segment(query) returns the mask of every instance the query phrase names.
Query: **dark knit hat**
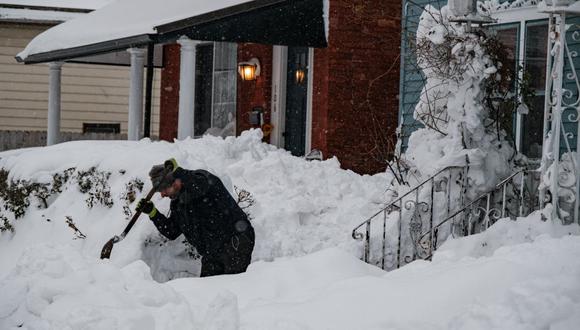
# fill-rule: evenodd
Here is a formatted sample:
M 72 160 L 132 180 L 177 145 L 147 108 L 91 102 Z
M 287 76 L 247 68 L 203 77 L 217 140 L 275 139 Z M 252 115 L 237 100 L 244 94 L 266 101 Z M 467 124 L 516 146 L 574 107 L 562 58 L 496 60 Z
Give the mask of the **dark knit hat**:
M 171 186 L 174 181 L 174 177 L 170 168 L 169 170 L 165 165 L 161 164 L 162 165 L 156 165 L 152 167 L 149 173 L 150 178 L 152 182 L 153 187 L 156 187 L 156 191 L 159 192 Z

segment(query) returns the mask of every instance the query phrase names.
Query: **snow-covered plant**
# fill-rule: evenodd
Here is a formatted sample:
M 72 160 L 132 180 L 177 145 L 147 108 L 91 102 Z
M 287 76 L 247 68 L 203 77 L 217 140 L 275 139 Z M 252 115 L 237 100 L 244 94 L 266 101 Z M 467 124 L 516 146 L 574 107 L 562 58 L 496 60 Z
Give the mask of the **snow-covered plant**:
M 76 168 L 73 167 L 61 172 L 53 174 L 53 178 L 51 192 L 54 193 L 60 193 L 63 191 L 63 187 L 67 184 L 75 172 Z
M 57 196 L 65 190 L 69 182 L 75 182 L 81 192 L 88 195 L 86 203 L 90 209 L 98 203 L 111 208 L 114 203 L 111 197 L 110 187 L 108 181 L 112 173 L 99 171 L 94 168 L 84 171 L 77 171 L 76 168 L 70 168 L 62 172 L 53 174 L 52 178 L 52 182 L 47 183 L 28 180 L 17 180 L 9 179 L 9 172 L 4 169 L 0 168 L 0 231 L 14 231 L 14 226 L 13 221 L 24 216 L 31 205 L 35 205 L 38 209 L 46 209 Z M 124 195 L 129 202 L 135 201 L 135 190 L 142 190 L 144 184 L 137 179 L 127 184 L 127 191 Z
M 87 205 L 90 209 L 98 203 L 111 208 L 114 203 L 111 197 L 111 193 L 108 181 L 111 175 L 110 172 L 99 171 L 94 167 L 93 167 L 86 171 L 79 171 L 76 179 L 81 192 L 89 195 L 86 200 Z
M 237 203 L 240 207 L 241 209 L 245 210 L 253 205 L 254 205 L 255 201 L 251 193 L 246 190 L 239 188 L 236 186 L 234 186 L 235 193 L 237 194 Z
M 86 235 L 81 232 L 78 228 L 73 219 L 71 216 L 65 216 L 65 221 L 68 226 L 68 227 L 72 229 L 74 234 L 73 240 L 80 239 L 86 239 Z
M 440 10 L 428 5 L 422 14 L 417 31 L 417 63 L 426 78 L 422 92 L 414 114 L 415 118 L 426 126 L 411 135 L 405 158 L 411 163 L 420 177 L 428 176 L 448 166 L 469 166 L 469 195 L 474 195 L 490 188 L 512 171 L 511 159 L 515 152 L 506 139 L 506 132 L 496 130 L 490 117 L 490 109 L 485 101 L 487 86 L 495 84 L 502 79 L 498 69 L 502 65 L 492 51 L 498 47 L 495 41 L 478 28 L 469 33 L 464 26 L 447 21 L 450 14 L 446 6 Z
M 123 205 L 123 211 L 128 221 L 132 217 L 133 213 L 130 206 L 137 198 L 137 193 L 143 192 L 144 183 L 140 178 L 136 178 L 125 184 L 125 188 L 120 198 L 120 199 L 125 201 L 125 205 Z

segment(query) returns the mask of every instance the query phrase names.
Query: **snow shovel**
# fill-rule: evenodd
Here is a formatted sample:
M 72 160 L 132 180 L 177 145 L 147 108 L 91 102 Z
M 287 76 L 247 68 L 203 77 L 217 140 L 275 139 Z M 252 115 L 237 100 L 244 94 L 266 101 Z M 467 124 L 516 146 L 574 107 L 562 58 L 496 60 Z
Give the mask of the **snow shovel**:
M 117 235 L 112 238 L 103 246 L 101 254 L 101 259 L 109 259 L 113 248 L 114 244 L 119 242 L 123 240 L 129 232 L 142 212 L 139 209 L 134 215 L 127 226 L 121 234 L 117 236 Z M 159 184 L 151 189 L 145 198 L 146 201 L 149 201 L 157 190 Z M 166 168 L 163 175 L 165 176 L 171 172 L 171 168 Z

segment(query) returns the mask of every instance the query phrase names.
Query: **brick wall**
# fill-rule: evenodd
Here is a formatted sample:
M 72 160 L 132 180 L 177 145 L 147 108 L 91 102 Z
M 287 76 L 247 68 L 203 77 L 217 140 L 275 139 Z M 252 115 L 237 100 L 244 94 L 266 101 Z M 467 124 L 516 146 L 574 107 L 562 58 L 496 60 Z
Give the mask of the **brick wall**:
M 330 0 L 330 18 L 329 47 L 315 51 L 313 118 L 313 148 L 321 149 L 326 157 L 337 156 L 343 167 L 362 173 L 374 173 L 385 169 L 384 160 L 388 154 L 387 147 L 391 148 L 388 141 L 394 142 L 398 116 L 399 61 L 401 1 L 364 1 Z
M 264 108 L 264 122 L 270 123 L 271 111 L 271 97 L 272 75 L 272 55 L 273 47 L 269 45 L 265 45 L 249 43 L 238 44 L 238 63 L 249 60 L 254 57 L 260 61 L 261 73 L 259 77 L 254 81 L 243 81 L 239 75 L 237 75 L 237 131 L 238 135 L 243 131 L 255 127 L 250 124 L 249 115 L 253 108 L 258 106 Z M 264 139 L 268 143 L 269 137 Z
M 180 62 L 180 45 L 176 44 L 164 45 L 164 67 L 161 72 L 160 115 L 160 125 L 159 136 L 161 140 L 172 141 L 177 138 L 178 118 L 179 90 Z
M 330 0 L 330 35 L 328 48 L 315 50 L 314 69 L 312 147 L 322 150 L 326 158 L 337 156 L 343 167 L 361 173 L 376 173 L 385 169 L 385 161 L 395 142 L 394 135 L 398 120 L 399 60 L 401 2 L 393 0 L 370 1 Z M 242 81 L 238 75 L 237 90 L 237 134 L 252 127 L 249 122 L 249 112 L 258 105 L 265 110 L 265 122 L 270 122 L 272 63 L 272 46 L 249 43 L 238 44 L 238 62 L 255 57 L 260 60 L 262 73 L 256 81 Z M 177 136 L 177 127 L 179 84 L 179 45 L 166 45 L 164 49 L 165 67 L 162 72 L 160 138 L 170 141 Z

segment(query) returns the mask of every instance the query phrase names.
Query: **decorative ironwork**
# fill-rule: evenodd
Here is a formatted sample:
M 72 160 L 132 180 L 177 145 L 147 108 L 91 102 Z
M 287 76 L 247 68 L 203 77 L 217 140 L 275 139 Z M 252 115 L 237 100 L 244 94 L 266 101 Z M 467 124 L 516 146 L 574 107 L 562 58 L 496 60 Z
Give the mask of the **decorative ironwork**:
M 514 218 L 524 216 L 539 208 L 537 193 L 541 172 L 532 170 L 520 170 L 503 180 L 493 189 L 472 200 L 467 200 L 465 196 L 468 169 L 464 167 L 451 167 L 440 171 L 393 201 L 356 227 L 351 234 L 354 239 L 364 240 L 363 260 L 387 270 L 400 267 L 417 259 L 430 260 L 439 243 L 449 236 L 460 237 L 482 232 L 498 220 L 505 217 Z M 378 235 L 371 235 L 371 225 L 376 218 L 382 218 L 382 232 Z M 387 233 L 387 221 L 396 222 L 396 233 Z M 380 244 L 373 243 L 377 238 L 381 240 Z M 396 241 L 390 239 L 396 237 Z
M 449 215 L 452 209 L 457 206 L 453 205 L 454 201 L 464 201 L 464 189 L 451 189 L 452 183 L 463 183 L 467 177 L 467 167 L 454 166 L 443 169 L 391 202 L 353 229 L 352 237 L 357 240 L 364 240 L 363 260 L 368 263 L 374 264 L 384 269 L 397 268 L 418 258 L 424 259 L 431 255 L 439 240 L 445 238 L 446 234 L 434 229 L 434 222 L 441 216 Z M 373 221 L 382 217 L 382 232 L 377 235 L 371 235 L 371 227 L 376 231 L 377 226 L 370 226 Z M 396 222 L 394 235 L 387 235 L 387 221 Z M 425 229 L 431 230 L 432 234 L 427 241 L 420 241 L 421 235 Z M 370 244 L 380 238 L 381 244 Z M 389 237 L 393 236 L 394 240 L 389 241 Z
M 450 231 L 455 237 L 471 235 L 484 231 L 490 226 L 498 220 L 505 217 L 513 218 L 526 216 L 539 208 L 538 198 L 536 193 L 540 178 L 538 170 L 521 170 L 514 173 L 507 178 L 503 180 L 493 189 L 479 196 L 457 211 L 451 214 L 440 222 L 437 226 L 422 234 L 419 238 L 419 244 L 428 244 L 433 234 L 446 224 L 450 225 Z M 431 259 L 432 253 L 424 258 L 425 259 Z
M 580 41 L 580 30 L 568 31 L 568 28 L 578 28 L 573 25 L 566 26 L 566 6 L 555 6 L 545 5 L 542 10 L 549 14 L 549 28 L 546 89 L 543 137 L 544 135 L 541 175 L 544 181 L 540 188 L 540 198 L 539 203 L 543 206 L 549 195 L 552 206 L 552 219 L 559 219 L 564 223 L 579 222 L 580 205 L 579 196 L 580 178 L 579 174 L 580 170 L 576 153 L 580 146 L 578 135 L 580 128 L 580 83 L 574 62 L 578 56 L 578 52 L 570 49 L 567 41 L 568 37 L 575 41 Z M 570 144 L 576 138 L 576 147 Z M 570 130 L 570 125 L 575 128 Z M 572 86 L 572 89 L 564 86 Z
M 489 15 L 493 13 L 499 12 L 511 9 L 519 8 L 530 7 L 534 6 L 538 4 L 538 0 L 513 0 L 509 1 L 491 0 L 487 0 L 483 1 L 478 1 L 478 12 L 482 15 Z

